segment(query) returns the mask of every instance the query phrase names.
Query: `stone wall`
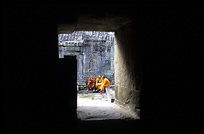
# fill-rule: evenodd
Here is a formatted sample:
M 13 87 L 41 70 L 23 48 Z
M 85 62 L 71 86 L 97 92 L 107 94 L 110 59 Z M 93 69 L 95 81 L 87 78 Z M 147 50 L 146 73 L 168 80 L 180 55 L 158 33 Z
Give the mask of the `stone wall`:
M 126 24 L 128 25 L 124 26 L 115 32 L 115 91 L 116 103 L 126 108 L 130 111 L 137 117 L 139 113 L 139 102 L 140 98 L 141 82 L 141 74 L 140 53 L 139 49 L 140 50 L 138 46 L 137 41 L 135 38 L 135 30 L 132 24 Z
M 76 56 L 77 60 L 77 80 L 78 90 L 85 88 L 86 86 L 87 81 L 91 74 L 94 78 L 97 78 L 99 74 L 100 75 L 104 75 L 110 80 L 112 85 L 114 85 L 114 34 L 113 32 L 109 32 L 87 31 L 76 31 L 71 34 L 60 34 L 58 35 L 59 53 L 59 58 L 64 58 L 64 56 L 73 55 L 71 56 Z

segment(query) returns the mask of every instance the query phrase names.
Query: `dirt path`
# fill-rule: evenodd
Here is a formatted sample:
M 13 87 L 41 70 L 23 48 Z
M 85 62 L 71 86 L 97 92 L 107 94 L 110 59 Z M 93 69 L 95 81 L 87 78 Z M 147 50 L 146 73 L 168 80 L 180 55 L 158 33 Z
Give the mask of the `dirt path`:
M 79 119 L 84 120 L 101 120 L 120 119 L 132 119 L 131 115 L 128 111 L 121 107 L 113 103 L 108 102 L 107 98 L 105 93 L 102 94 L 98 93 L 90 93 L 86 94 L 83 92 L 77 94 L 77 115 Z

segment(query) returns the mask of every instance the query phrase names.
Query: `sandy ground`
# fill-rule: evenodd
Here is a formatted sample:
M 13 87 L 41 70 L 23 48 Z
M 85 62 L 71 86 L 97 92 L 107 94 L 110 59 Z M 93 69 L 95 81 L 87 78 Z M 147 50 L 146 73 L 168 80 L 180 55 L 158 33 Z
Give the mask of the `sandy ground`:
M 128 111 L 123 108 L 119 106 L 114 103 L 108 102 L 107 98 L 105 93 L 99 94 L 101 93 L 90 93 L 86 94 L 82 92 L 79 94 L 78 92 L 77 97 L 77 115 L 79 119 L 84 120 L 101 120 L 120 119 L 133 119 L 131 115 Z

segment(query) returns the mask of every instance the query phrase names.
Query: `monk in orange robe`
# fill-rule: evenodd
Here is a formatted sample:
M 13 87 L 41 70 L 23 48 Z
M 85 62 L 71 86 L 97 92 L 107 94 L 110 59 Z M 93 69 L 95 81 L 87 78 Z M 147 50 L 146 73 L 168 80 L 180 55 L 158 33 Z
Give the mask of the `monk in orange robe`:
M 101 92 L 105 92 L 105 87 L 110 87 L 110 81 L 106 78 L 103 76 L 102 77 L 102 83 L 100 84 L 101 86 L 100 85 Z
M 97 90 L 101 90 L 102 77 L 99 75 L 98 74 L 98 78 L 96 80 L 96 88 Z
M 87 83 L 88 87 L 89 91 L 90 90 L 94 88 L 95 86 L 95 82 L 96 84 L 95 78 L 93 76 L 89 76 L 91 77 L 88 79 L 88 85 Z

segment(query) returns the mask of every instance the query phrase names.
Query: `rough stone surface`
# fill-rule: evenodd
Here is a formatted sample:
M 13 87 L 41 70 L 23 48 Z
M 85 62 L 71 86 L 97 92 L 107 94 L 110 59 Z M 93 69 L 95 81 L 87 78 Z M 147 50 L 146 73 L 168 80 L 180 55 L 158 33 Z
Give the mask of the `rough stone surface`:
M 131 23 L 121 28 L 115 32 L 115 91 L 116 103 L 123 106 L 130 111 L 136 115 L 138 114 L 139 102 L 140 98 L 141 80 L 141 71 L 139 55 L 139 51 L 136 43 L 134 38 L 132 38 L 131 34 L 134 34 L 133 27 L 131 27 Z
M 70 34 L 75 31 L 102 31 L 111 32 L 115 31 L 122 26 L 130 22 L 131 21 L 130 18 L 121 16 L 110 16 L 112 17 L 107 16 L 89 15 L 82 15 L 84 16 L 79 16 L 73 23 L 65 24 L 58 24 L 58 33 L 61 34 Z

